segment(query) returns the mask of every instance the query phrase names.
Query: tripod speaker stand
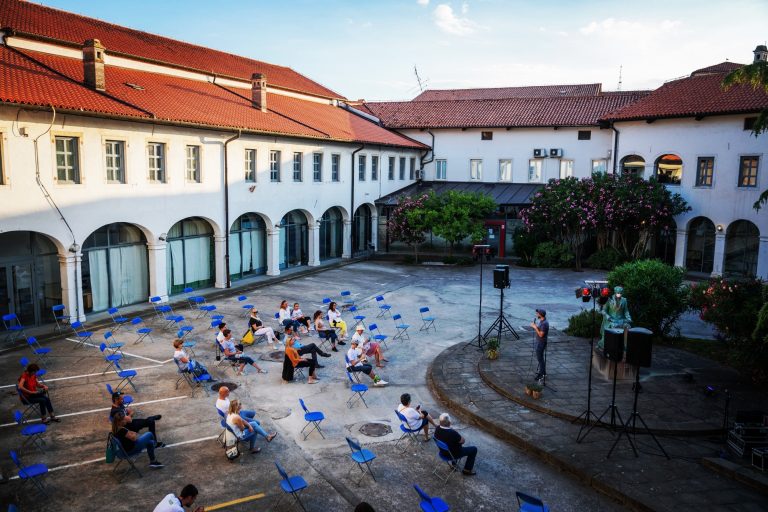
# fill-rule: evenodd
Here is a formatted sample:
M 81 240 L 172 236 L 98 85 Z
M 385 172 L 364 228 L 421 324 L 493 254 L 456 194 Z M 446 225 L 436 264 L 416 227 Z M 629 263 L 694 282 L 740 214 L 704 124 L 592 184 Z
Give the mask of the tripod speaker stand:
M 483 349 L 487 343 L 485 337 L 481 334 L 482 314 L 482 304 L 483 282 L 483 264 L 485 255 L 491 245 L 484 244 L 482 245 L 473 245 L 473 252 L 479 256 L 480 266 L 479 304 L 478 315 L 478 331 L 477 336 L 464 347 L 465 348 L 469 346 L 476 346 L 479 350 L 483 350 Z
M 496 331 L 499 342 L 504 332 L 510 334 L 518 341 L 520 337 L 506 318 L 503 311 L 504 299 L 504 289 L 510 287 L 509 270 L 509 265 L 498 265 L 494 271 L 494 288 L 500 289 L 500 301 L 499 314 L 497 318 L 493 323 L 486 331 L 483 337 L 484 341 Z
M 590 353 L 588 373 L 588 385 L 587 406 L 586 410 L 575 419 L 573 423 L 581 422 L 582 424 L 575 442 L 579 443 L 584 439 L 589 431 L 584 432 L 584 429 L 591 426 L 593 421 L 599 420 L 596 415 L 591 409 L 591 387 L 593 367 L 594 345 L 595 320 L 597 299 L 600 290 L 593 284 L 589 296 L 593 303 L 592 314 L 592 320 L 590 342 Z

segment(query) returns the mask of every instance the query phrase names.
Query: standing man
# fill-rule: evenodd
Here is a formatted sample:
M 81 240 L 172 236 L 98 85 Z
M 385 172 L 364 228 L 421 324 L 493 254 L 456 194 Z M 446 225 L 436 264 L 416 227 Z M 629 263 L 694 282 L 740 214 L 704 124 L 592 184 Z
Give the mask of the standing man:
M 184 508 L 191 508 L 197 497 L 198 491 L 196 487 L 191 484 L 187 484 L 182 490 L 178 498 L 174 493 L 169 494 L 162 499 L 158 505 L 154 508 L 153 512 L 185 512 Z M 200 506 L 194 509 L 194 512 L 204 512 L 204 507 Z
M 613 328 L 620 329 L 626 329 L 631 327 L 632 320 L 629 311 L 627 299 L 623 296 L 623 287 L 617 285 L 614 289 L 614 296 L 605 303 L 601 308 L 601 312 L 603 316 L 603 321 L 601 325 L 601 337 L 597 348 L 604 349 L 604 335 L 605 329 Z
M 538 363 L 538 370 L 534 380 L 538 381 L 543 379 L 546 375 L 546 367 L 545 354 L 548 338 L 549 325 L 546 319 L 546 311 L 543 309 L 536 309 L 536 319 L 531 323 L 531 327 L 535 330 L 535 339 L 536 343 L 535 350 L 536 356 Z

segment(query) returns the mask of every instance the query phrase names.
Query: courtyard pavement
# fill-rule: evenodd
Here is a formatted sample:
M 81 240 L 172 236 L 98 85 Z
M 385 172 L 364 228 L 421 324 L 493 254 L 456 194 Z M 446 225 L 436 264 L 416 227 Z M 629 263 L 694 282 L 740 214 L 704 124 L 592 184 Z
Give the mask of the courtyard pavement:
M 208 319 L 196 319 L 178 300 L 174 306 L 194 328 L 196 357 L 210 368 L 215 378 L 239 385 L 232 394 L 256 411 L 265 428 L 280 433 L 272 443 L 258 441 L 263 451 L 229 463 L 216 439 L 220 431 L 214 406 L 215 394 L 194 393 L 183 385 L 175 389 L 176 368 L 171 358 L 173 333 L 154 323 L 154 341 L 133 345 L 134 333 L 122 327 L 116 338 L 126 342 L 124 367 L 138 369 L 136 398 L 139 417 L 162 413 L 157 434 L 168 446 L 156 452 L 166 468 L 151 471 L 143 454 L 137 461 L 144 478 L 128 473 L 119 482 L 104 459 L 109 399 L 104 385 L 120 381 L 113 373 L 102 374 L 105 365 L 97 347 L 79 347 L 67 337 L 57 336 L 43 342 L 53 350 L 47 377 L 54 405 L 63 422 L 48 426 L 46 452 L 27 447 L 22 453 L 24 464 L 45 463 L 53 470 L 43 479 L 51 498 L 41 499 L 19 481 L 7 455 L 1 459 L 0 506 L 18 502 L 23 510 L 151 510 L 164 495 L 192 482 L 200 488 L 199 504 L 211 506 L 242 498 L 249 501 L 227 506 L 223 510 L 292 510 L 287 497 L 275 508 L 281 494 L 273 460 L 277 460 L 292 474 L 302 474 L 309 485 L 302 498 L 308 510 L 353 510 L 356 503 L 366 499 L 379 511 L 419 510 L 413 483 L 446 500 L 454 510 L 512 510 L 517 490 L 540 496 L 554 510 L 619 510 L 653 502 L 658 491 L 662 510 L 674 503 L 677 487 L 657 481 L 656 473 L 668 476 L 692 497 L 680 496 L 681 508 L 699 503 L 728 506 L 740 503 L 744 510 L 758 510 L 764 503 L 757 494 L 702 468 L 697 462 L 700 452 L 716 453 L 717 447 L 699 439 L 665 438 L 661 442 L 676 456 L 671 463 L 645 453 L 635 460 L 622 445 L 609 463 L 601 462 L 611 437 L 598 429 L 580 446 L 571 441 L 578 429 L 568 422 L 525 407 L 487 386 L 478 368 L 481 352 L 463 347 L 477 332 L 478 268 L 411 266 L 367 261 L 306 273 L 297 272 L 277 282 L 260 279 L 238 290 L 216 291 L 210 300 L 237 334 L 245 330 L 246 322 L 236 296 L 246 293 L 268 323 L 282 299 L 300 302 L 304 313 L 311 314 L 326 296 L 337 297 L 344 288 L 353 292 L 368 325 L 374 320 L 389 337 L 388 367 L 380 372 L 391 385 L 372 389 L 365 395 L 368 405 L 348 409 L 345 403 L 350 394 L 341 352 L 321 361 L 320 384 L 284 383 L 280 377 L 281 363 L 270 362 L 265 345 L 247 348 L 270 373 L 263 375 L 250 370 L 240 377 L 216 366 Z M 400 452 L 398 423 L 393 411 L 402 392 L 408 392 L 433 415 L 446 410 L 456 415 L 457 428 L 479 451 L 476 477 L 454 475 L 446 485 L 431 473 L 439 464 L 433 443 L 423 443 Z M 516 328 L 530 320 L 534 307 L 546 307 L 554 328 L 564 328 L 568 317 L 582 308 L 573 298 L 573 290 L 587 276 L 566 271 L 513 269 L 513 288 L 507 292 L 504 309 Z M 5 347 L 0 354 L 0 418 L 0 454 L 21 446 L 19 427 L 12 423 L 12 411 L 20 406 L 13 385 L 20 371 L 19 358 L 32 355 L 26 347 Z M 355 437 L 376 454 L 374 474 L 357 483 L 360 473 L 351 463 L 345 436 Z M 410 325 L 410 341 L 391 341 L 395 331 L 391 318 L 375 318 L 380 311 L 374 297 L 380 293 Z M 311 409 L 324 412 L 323 439 L 315 432 L 305 440 L 300 432 L 305 423 L 297 399 L 304 398 Z M 498 313 L 498 293 L 485 266 L 482 322 L 488 326 Z M 419 306 L 428 306 L 437 318 L 436 331 L 420 332 Z M 107 325 L 91 319 L 95 343 L 102 341 Z M 145 307 L 124 308 L 149 322 L 153 316 Z M 570 464 L 562 464 L 566 446 L 572 450 Z M 716 501 L 718 493 L 739 501 Z M 350 313 L 343 316 L 352 325 Z

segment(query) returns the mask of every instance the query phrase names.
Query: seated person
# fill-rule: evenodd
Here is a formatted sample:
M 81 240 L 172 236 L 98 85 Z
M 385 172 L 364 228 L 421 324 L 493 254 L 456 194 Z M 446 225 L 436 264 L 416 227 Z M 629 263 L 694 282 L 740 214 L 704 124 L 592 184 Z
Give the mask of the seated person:
M 335 329 L 327 328 L 324 323 L 322 317 L 323 316 L 322 311 L 318 310 L 314 313 L 313 317 L 315 329 L 321 339 L 325 338 L 329 340 L 332 346 L 332 350 L 336 352 L 338 351 L 336 345 L 345 345 L 345 342 L 338 340 L 338 336 Z
M 242 351 L 237 349 L 232 339 L 232 334 L 230 329 L 223 330 L 224 340 L 221 344 L 224 354 L 228 359 L 239 362 L 241 362 L 237 375 L 242 375 L 246 365 L 250 365 L 257 369 L 258 373 L 268 373 L 259 367 L 252 358 L 244 355 Z
M 291 319 L 297 322 L 302 325 L 303 332 L 308 333 L 310 328 L 311 321 L 309 317 L 304 316 L 302 311 L 298 302 L 293 304 L 293 308 L 291 311 Z
M 208 375 L 209 373 L 205 366 L 197 361 L 190 358 L 183 348 L 183 340 L 177 339 L 172 342 L 175 350 L 173 357 L 177 365 L 185 371 L 189 371 L 189 364 L 192 363 L 192 368 L 191 372 L 197 377 L 204 375 Z M 212 377 L 210 381 L 216 381 Z
M 257 420 L 247 421 L 241 416 L 241 410 L 242 406 L 238 400 L 232 400 L 230 403 L 226 420 L 227 425 L 231 428 L 235 435 L 241 440 L 245 440 L 249 441 L 249 447 L 252 454 L 259 453 L 261 449 L 255 447 L 256 437 L 258 433 L 266 438 L 270 443 L 278 433 L 267 434 Z
M 309 371 L 308 384 L 314 384 L 320 381 L 315 377 L 316 361 L 316 356 L 314 360 L 304 359 L 300 357 L 298 351 L 294 348 L 295 338 L 287 335 L 285 352 L 286 360 L 290 360 L 290 364 L 293 368 L 304 367 L 308 367 Z M 293 373 L 291 370 L 289 378 L 287 378 L 286 365 L 284 365 L 283 380 L 293 380 Z
M 351 339 L 351 347 L 347 353 L 347 359 L 349 360 L 349 364 L 346 369 L 351 372 L 362 372 L 369 376 L 372 379 L 375 386 L 384 386 L 389 383 L 373 373 L 373 368 L 367 361 L 367 359 L 361 348 L 359 348 L 359 340 Z
M 389 362 L 383 356 L 381 347 L 379 343 L 370 340 L 370 337 L 364 334 L 364 327 L 361 323 L 356 326 L 356 331 L 352 338 L 353 340 L 357 340 L 360 347 L 362 349 L 366 356 L 371 357 L 371 356 L 375 357 L 377 368 L 385 368 L 381 363 L 381 361 Z
M 51 401 L 48 395 L 48 386 L 37 381 L 37 373 L 40 369 L 37 364 L 33 363 L 28 365 L 22 373 L 17 383 L 20 390 L 25 401 L 31 404 L 39 404 L 41 415 L 42 423 L 47 425 L 52 421 L 57 422 L 61 421 L 54 413 Z
M 216 339 L 220 344 L 223 344 L 225 338 L 224 334 L 224 330 L 228 329 L 227 325 L 224 321 L 218 325 L 218 331 Z M 235 348 L 240 352 L 244 351 L 244 345 L 240 343 L 235 344 Z
M 280 342 L 273 328 L 264 326 L 262 321 L 258 316 L 258 310 L 254 308 L 250 311 L 248 323 L 249 328 L 252 332 L 254 337 L 264 335 L 266 335 L 274 350 Z
M 303 344 L 296 342 L 300 339 L 295 334 L 290 326 L 285 327 L 286 344 L 289 338 L 294 340 L 293 348 L 297 349 L 298 355 L 302 356 L 309 354 L 314 362 L 316 368 L 324 368 L 324 366 L 317 363 L 317 355 L 324 357 L 331 357 L 331 354 L 324 352 L 314 343 Z
M 340 329 L 340 334 L 341 340 L 345 339 L 347 335 L 347 326 L 345 322 L 341 319 L 341 314 L 337 307 L 337 302 L 330 302 L 329 307 L 327 314 L 329 322 L 332 327 Z
M 157 440 L 156 427 L 155 423 L 161 419 L 162 415 L 157 415 L 146 418 L 133 418 L 134 411 L 124 405 L 123 392 L 114 392 L 112 395 L 112 404 L 109 417 L 113 420 L 116 415 L 120 414 L 124 416 L 126 420 L 126 428 L 132 432 L 137 433 L 146 427 L 152 435 L 155 442 L 154 448 L 160 448 L 166 444 Z
M 119 442 L 128 456 L 137 455 L 146 448 L 150 461 L 149 466 L 155 469 L 165 467 L 162 463 L 156 459 L 154 451 L 156 446 L 154 437 L 151 432 L 146 432 L 140 436 L 135 432 L 127 428 L 128 418 L 120 412 L 116 412 L 112 421 L 112 433 Z
M 440 440 L 448 446 L 452 456 L 456 459 L 466 456 L 467 458 L 463 470 L 463 474 L 468 475 L 475 475 L 476 473 L 473 469 L 477 452 L 477 448 L 473 446 L 464 446 L 466 440 L 457 432 L 451 428 L 451 421 L 450 416 L 446 413 L 442 413 L 439 418 L 439 426 L 435 428 L 434 435 L 435 439 Z
M 398 411 L 406 418 L 408 428 L 415 430 L 423 430 L 424 432 L 425 441 L 429 441 L 429 423 L 436 427 L 437 425 L 432 417 L 428 413 L 427 411 L 421 409 L 421 405 L 417 405 L 415 408 L 411 406 L 411 396 L 407 393 L 403 393 L 400 398 L 400 404 L 398 407 Z
M 278 318 L 280 322 L 284 327 L 284 328 L 289 326 L 298 331 L 301 325 L 301 323 L 296 320 L 292 319 L 287 300 L 283 300 L 280 305 L 278 313 Z

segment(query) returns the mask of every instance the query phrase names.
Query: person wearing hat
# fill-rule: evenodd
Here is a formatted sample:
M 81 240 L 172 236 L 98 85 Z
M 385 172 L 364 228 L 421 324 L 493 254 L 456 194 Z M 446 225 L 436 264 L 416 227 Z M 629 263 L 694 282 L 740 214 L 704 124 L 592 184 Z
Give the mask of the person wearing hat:
M 536 314 L 536 319 L 530 324 L 535 332 L 535 340 L 536 342 L 535 351 L 538 364 L 538 370 L 534 380 L 542 380 L 546 374 L 546 365 L 545 354 L 548 338 L 549 324 L 546 318 L 546 310 L 540 308 L 535 310 Z
M 363 350 L 359 346 L 359 340 L 353 337 L 350 342 L 351 346 L 347 353 L 347 371 L 352 372 L 361 372 L 366 374 L 372 379 L 375 386 L 384 386 L 389 384 L 374 373 L 373 368 L 368 362 Z
M 623 287 L 617 285 L 614 289 L 614 296 L 608 300 L 605 304 L 601 306 L 601 312 L 603 316 L 603 321 L 601 325 L 601 336 L 597 347 L 601 349 L 604 347 L 604 336 L 605 330 L 614 328 L 619 329 L 623 329 L 631 327 L 632 320 L 629 312 L 627 299 L 623 295 Z
M 375 357 L 376 367 L 380 368 L 384 368 L 380 361 L 388 362 L 388 360 L 383 357 L 380 343 L 371 341 L 369 336 L 364 335 L 365 327 L 361 324 L 356 325 L 356 331 L 352 338 L 353 340 L 357 339 L 359 345 L 365 355 L 369 357 Z
M 123 426 L 129 431 L 137 433 L 146 427 L 156 441 L 155 446 L 157 449 L 166 445 L 163 442 L 157 441 L 156 427 L 155 423 L 161 419 L 162 415 L 157 415 L 146 418 L 133 418 L 134 411 L 125 405 L 122 392 L 117 391 L 112 393 L 112 405 L 109 416 L 112 421 L 117 414 L 124 416 L 126 422 Z

